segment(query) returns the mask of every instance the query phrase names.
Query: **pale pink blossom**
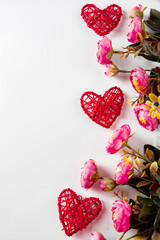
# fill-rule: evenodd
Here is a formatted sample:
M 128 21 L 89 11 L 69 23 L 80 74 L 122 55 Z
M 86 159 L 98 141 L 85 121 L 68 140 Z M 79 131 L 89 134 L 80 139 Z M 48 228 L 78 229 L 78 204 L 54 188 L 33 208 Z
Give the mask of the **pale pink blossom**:
M 113 133 L 108 142 L 108 144 L 106 148 L 106 151 L 111 154 L 113 154 L 117 152 L 122 146 L 125 140 L 126 141 L 127 141 L 129 136 L 131 132 L 131 129 L 129 125 L 127 124 L 126 124 L 122 126 L 117 130 Z
M 108 77 L 112 77 L 118 74 L 119 70 L 117 66 L 111 61 L 108 61 L 110 62 L 106 64 L 105 73 L 106 76 Z
M 96 231 L 95 231 L 91 233 L 92 237 L 91 236 L 91 240 L 105 240 L 105 239 L 102 234 Z
M 130 11 L 130 16 L 134 18 L 134 17 L 139 16 L 137 17 L 143 18 L 143 7 L 140 3 L 138 6 L 133 7 Z
M 99 177 L 98 173 L 97 166 L 96 168 L 95 161 L 92 159 L 91 159 L 87 161 L 81 169 L 81 178 L 80 176 L 81 187 L 87 189 L 96 181 L 98 180 L 98 175 Z
M 158 126 L 159 121 L 158 120 L 157 118 L 152 118 L 150 114 L 150 111 L 151 107 L 144 103 L 139 103 L 135 106 L 134 110 L 135 114 L 140 125 L 147 129 L 148 130 L 152 131 L 156 129 Z
M 128 181 L 130 176 L 133 172 L 133 165 L 129 163 L 128 158 L 129 157 L 124 157 L 118 164 L 115 171 L 115 177 L 116 183 L 120 184 L 124 184 Z
M 137 67 L 135 68 L 131 71 L 130 80 L 132 84 L 132 85 L 136 91 L 140 94 L 144 93 L 148 88 L 149 86 L 149 81 L 148 83 L 149 78 L 145 71 L 145 70 L 140 67 Z
M 110 60 L 113 54 L 113 50 L 111 41 L 108 37 L 104 36 L 103 36 L 101 40 L 98 41 L 98 50 L 96 56 L 97 54 L 97 58 L 99 63 L 104 65 L 108 63 L 109 63 Z
M 114 224 L 114 228 L 115 228 L 117 232 L 124 232 L 128 230 L 130 225 L 131 208 L 131 206 L 126 201 L 122 200 L 116 200 L 113 204 L 111 211 L 112 211 L 112 219 Z
M 134 18 L 133 18 L 130 24 L 129 24 L 127 37 L 128 41 L 134 43 L 138 41 L 137 39 L 137 35 L 138 33 L 142 34 L 142 22 L 141 18 L 137 17 L 136 17 Z
M 105 177 L 99 181 L 100 187 L 101 190 L 104 191 L 112 191 L 116 186 L 116 182 L 114 180 L 107 177 Z

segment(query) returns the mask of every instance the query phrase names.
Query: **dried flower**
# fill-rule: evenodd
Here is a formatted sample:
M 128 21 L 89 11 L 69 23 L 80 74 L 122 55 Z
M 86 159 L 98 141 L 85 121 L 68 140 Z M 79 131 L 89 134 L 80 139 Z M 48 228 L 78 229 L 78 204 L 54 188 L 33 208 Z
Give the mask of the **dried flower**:
M 81 187 L 87 189 L 90 187 L 91 187 L 92 184 L 98 180 L 99 176 L 97 168 L 96 164 L 95 166 L 95 161 L 92 159 L 91 159 L 87 161 L 81 169 L 81 176 L 80 180 L 81 184 Z
M 137 67 L 135 68 L 131 71 L 130 80 L 132 84 L 132 85 L 136 91 L 140 94 L 144 93 L 148 88 L 149 86 L 149 81 L 148 83 L 149 78 L 145 71 L 141 67 Z
M 158 119 L 156 118 L 152 118 L 150 115 L 150 113 L 151 107 L 144 103 L 139 103 L 135 106 L 134 110 L 135 114 L 140 125 L 147 129 L 148 130 L 152 131 L 156 129 L 158 126 Z
M 134 18 L 133 18 L 128 28 L 128 32 L 127 37 L 128 41 L 134 43 L 138 41 L 137 39 L 137 35 L 138 33 L 142 34 L 142 22 L 141 18 L 137 17 L 136 17 Z
M 120 128 L 113 133 L 108 142 L 108 144 L 106 148 L 106 151 L 111 154 L 113 154 L 117 152 L 122 146 L 125 140 L 126 141 L 127 141 L 130 134 L 131 130 L 129 125 L 125 124 L 126 125 L 121 126 L 121 128 Z
M 124 232 L 128 230 L 129 229 L 130 221 L 131 211 L 131 207 L 128 203 L 128 202 L 121 200 L 116 200 L 113 204 L 111 211 L 112 211 L 112 219 L 114 224 L 114 228 L 115 228 L 117 232 Z
M 129 163 L 128 158 L 129 157 L 123 157 L 123 158 L 118 164 L 115 171 L 115 177 L 116 183 L 120 184 L 124 184 L 128 181 L 130 177 L 133 173 L 134 172 L 133 167 L 133 165 Z
M 98 47 L 97 56 L 98 62 L 103 65 L 104 65 L 108 64 L 113 54 L 113 50 L 111 41 L 108 37 L 104 36 L 103 36 L 101 40 L 98 41 Z

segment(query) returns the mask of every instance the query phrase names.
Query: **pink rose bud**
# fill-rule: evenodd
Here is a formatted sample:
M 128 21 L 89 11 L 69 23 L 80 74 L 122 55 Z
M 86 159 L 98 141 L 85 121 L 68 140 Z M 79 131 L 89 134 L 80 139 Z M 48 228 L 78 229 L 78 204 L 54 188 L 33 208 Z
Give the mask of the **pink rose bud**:
M 112 44 L 109 38 L 105 36 L 103 36 L 101 40 L 98 41 L 98 45 L 97 58 L 99 63 L 104 65 L 108 63 L 109 63 L 110 60 L 113 54 L 113 51 Z
M 140 3 L 139 5 L 132 8 L 130 12 L 130 16 L 133 17 L 133 18 L 137 16 L 138 17 L 143 18 L 143 7 Z
M 148 88 L 149 86 L 148 78 L 149 80 L 149 78 L 145 71 L 141 67 L 137 67 L 135 68 L 131 71 L 130 80 L 132 84 L 132 85 L 136 91 L 140 94 L 144 93 Z
M 128 32 L 127 37 L 128 41 L 134 43 L 138 41 L 137 39 L 137 35 L 138 33 L 142 34 L 142 22 L 141 18 L 137 17 L 136 17 L 134 18 L 133 18 L 128 28 Z
M 113 204 L 111 211 L 112 211 L 112 219 L 114 224 L 114 228 L 115 228 L 117 232 L 124 232 L 128 230 L 130 225 L 131 208 L 131 207 L 128 203 L 128 202 L 121 200 L 116 200 Z
M 134 110 L 135 114 L 140 125 L 148 130 L 152 131 L 156 129 L 158 126 L 158 124 L 159 122 L 157 118 L 152 118 L 150 114 L 150 111 L 151 107 L 144 103 L 139 103 L 135 106 Z
M 100 187 L 101 190 L 104 191 L 112 191 L 116 186 L 116 182 L 113 180 L 107 177 L 105 177 L 99 181 Z
M 99 175 L 98 172 L 96 164 L 95 166 L 95 161 L 91 159 L 87 161 L 81 169 L 81 178 L 80 176 L 81 187 L 86 189 L 90 188 L 93 184 L 94 183 L 99 179 Z
M 91 233 L 92 237 L 91 236 L 91 240 L 106 240 L 102 234 L 96 231 L 95 231 Z
M 128 160 L 128 157 L 124 157 L 119 163 L 116 168 L 115 173 L 115 177 L 116 183 L 120 184 L 124 184 L 128 181 L 130 177 L 133 173 L 134 172 L 133 167 L 134 166 L 130 164 Z
M 112 77 L 118 74 L 119 72 L 119 70 L 117 66 L 111 61 L 107 64 L 106 65 L 106 70 L 105 75 L 108 77 Z
M 131 132 L 131 129 L 129 125 L 127 124 L 124 125 L 120 127 L 122 128 L 120 128 L 113 133 L 108 142 L 108 144 L 106 148 L 106 151 L 111 154 L 113 154 L 117 152 L 122 146 L 125 141 L 127 141 L 129 136 Z

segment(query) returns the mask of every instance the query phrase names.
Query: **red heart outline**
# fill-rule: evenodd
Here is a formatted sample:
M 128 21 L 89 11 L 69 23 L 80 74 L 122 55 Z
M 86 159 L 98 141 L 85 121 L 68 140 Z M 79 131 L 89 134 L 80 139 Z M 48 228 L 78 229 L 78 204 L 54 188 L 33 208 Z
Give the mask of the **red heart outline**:
M 82 200 L 82 197 L 78 195 L 72 190 L 68 188 L 69 189 L 64 189 L 60 194 L 58 198 L 58 204 L 59 218 L 63 226 L 63 230 L 64 230 L 67 236 L 71 236 L 77 232 L 87 227 L 89 223 L 93 221 L 99 214 L 101 210 L 102 206 L 100 201 L 99 199 L 94 197 L 86 198 Z
M 115 4 L 113 4 L 102 10 L 97 7 L 93 4 L 87 4 L 82 8 L 81 13 L 81 15 L 84 20 L 87 24 L 88 27 L 95 31 L 98 35 L 103 36 L 110 33 L 118 24 L 121 18 L 122 14 L 122 12 L 121 7 Z
M 117 87 L 113 87 L 106 91 L 103 96 L 97 94 L 93 92 L 86 92 L 82 95 L 80 100 L 81 102 L 81 106 L 84 111 L 89 117 L 93 121 L 102 126 L 106 128 L 109 128 L 120 114 L 124 100 L 123 93 L 121 89 Z

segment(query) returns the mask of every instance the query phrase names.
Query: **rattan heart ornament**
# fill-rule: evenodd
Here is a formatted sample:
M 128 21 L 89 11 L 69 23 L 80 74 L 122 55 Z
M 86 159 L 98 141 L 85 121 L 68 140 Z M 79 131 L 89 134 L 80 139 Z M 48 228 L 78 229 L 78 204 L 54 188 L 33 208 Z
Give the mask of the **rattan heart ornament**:
M 64 189 L 60 194 L 58 198 L 58 205 L 59 217 L 61 222 L 63 226 L 63 230 L 64 230 L 67 236 L 71 236 L 81 230 L 87 227 L 87 225 L 91 222 L 97 217 L 101 210 L 102 206 L 100 200 L 97 198 L 92 197 L 88 198 L 82 199 L 82 197 L 78 195 L 72 190 L 68 188 L 69 189 Z
M 115 4 L 113 4 L 102 10 L 98 8 L 93 4 L 87 4 L 82 8 L 81 13 L 81 15 L 84 20 L 87 24 L 87 26 L 95 31 L 98 35 L 103 36 L 110 33 L 118 24 L 121 18 L 122 14 L 122 12 L 121 7 Z
M 106 128 L 109 128 L 120 114 L 124 99 L 122 90 L 117 87 L 113 87 L 106 91 L 103 96 L 97 94 L 93 92 L 85 92 L 82 96 L 80 100 L 81 102 L 81 106 L 84 111 L 91 119 L 93 121 L 102 126 Z

